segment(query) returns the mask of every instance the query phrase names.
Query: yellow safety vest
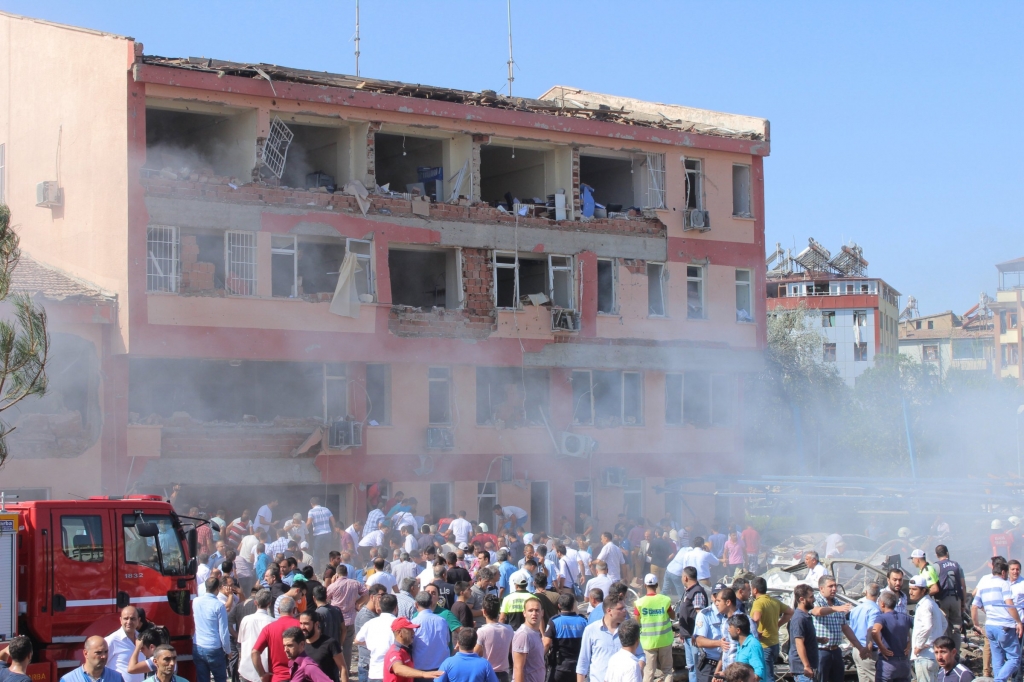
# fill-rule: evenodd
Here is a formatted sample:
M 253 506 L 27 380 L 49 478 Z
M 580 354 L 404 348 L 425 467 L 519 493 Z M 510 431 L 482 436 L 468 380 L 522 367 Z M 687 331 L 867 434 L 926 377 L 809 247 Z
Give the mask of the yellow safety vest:
M 646 595 L 634 602 L 639 616 L 639 623 L 641 628 L 640 641 L 642 648 L 646 651 L 672 646 L 674 637 L 668 613 L 671 605 L 671 598 L 665 595 Z

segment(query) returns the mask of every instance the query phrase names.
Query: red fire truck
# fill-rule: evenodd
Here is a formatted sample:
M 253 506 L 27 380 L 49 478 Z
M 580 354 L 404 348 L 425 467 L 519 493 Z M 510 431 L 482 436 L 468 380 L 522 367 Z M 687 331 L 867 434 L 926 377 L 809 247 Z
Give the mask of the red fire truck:
M 124 497 L 93 497 L 84 500 L 38 501 L 0 505 L 0 648 L 15 634 L 29 635 L 36 649 L 30 672 L 35 682 L 54 682 L 81 663 L 84 639 L 93 635 L 107 636 L 119 628 L 119 611 L 129 604 L 144 608 L 147 620 L 166 627 L 178 652 L 181 674 L 191 679 L 192 600 L 196 592 L 196 528 L 204 521 L 177 516 L 170 504 L 157 496 L 131 495 Z

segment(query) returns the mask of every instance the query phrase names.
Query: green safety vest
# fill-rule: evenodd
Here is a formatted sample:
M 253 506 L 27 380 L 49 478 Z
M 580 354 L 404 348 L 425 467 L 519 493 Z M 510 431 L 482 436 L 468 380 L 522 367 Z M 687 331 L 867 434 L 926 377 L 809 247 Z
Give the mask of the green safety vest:
M 640 641 L 642 648 L 646 651 L 672 646 L 674 636 L 668 613 L 671 605 L 671 598 L 665 595 L 646 595 L 634 603 L 639 616 L 639 623 L 641 628 Z

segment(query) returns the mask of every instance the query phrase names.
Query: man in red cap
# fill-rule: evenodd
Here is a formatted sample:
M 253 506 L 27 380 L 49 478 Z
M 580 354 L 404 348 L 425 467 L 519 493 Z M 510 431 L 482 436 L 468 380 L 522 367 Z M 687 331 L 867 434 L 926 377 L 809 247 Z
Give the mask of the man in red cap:
M 413 630 L 420 626 L 403 617 L 395 619 L 390 626 L 395 638 L 395 642 L 386 653 L 384 661 L 384 682 L 408 682 L 414 678 L 431 679 L 439 677 L 445 673 L 438 671 L 421 671 L 414 668 L 411 653 L 411 648 L 414 638 Z

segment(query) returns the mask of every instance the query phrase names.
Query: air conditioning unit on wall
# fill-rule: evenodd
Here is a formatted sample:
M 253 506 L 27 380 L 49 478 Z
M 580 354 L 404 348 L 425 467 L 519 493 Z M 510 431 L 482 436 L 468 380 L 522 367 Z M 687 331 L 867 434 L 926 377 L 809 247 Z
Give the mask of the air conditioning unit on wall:
M 328 447 L 335 449 L 345 449 L 362 446 L 362 423 L 358 421 L 348 420 L 340 420 L 331 422 L 328 437 Z
M 44 181 L 37 184 L 36 197 L 37 201 L 36 206 L 51 208 L 62 206 L 63 202 L 63 192 L 56 181 Z
M 708 211 L 697 209 L 687 209 L 685 213 L 684 230 L 698 230 L 702 232 L 708 231 L 711 229 Z
M 562 455 L 568 457 L 586 457 L 596 448 L 597 444 L 590 436 L 568 432 L 561 432 L 561 446 L 560 450 Z

